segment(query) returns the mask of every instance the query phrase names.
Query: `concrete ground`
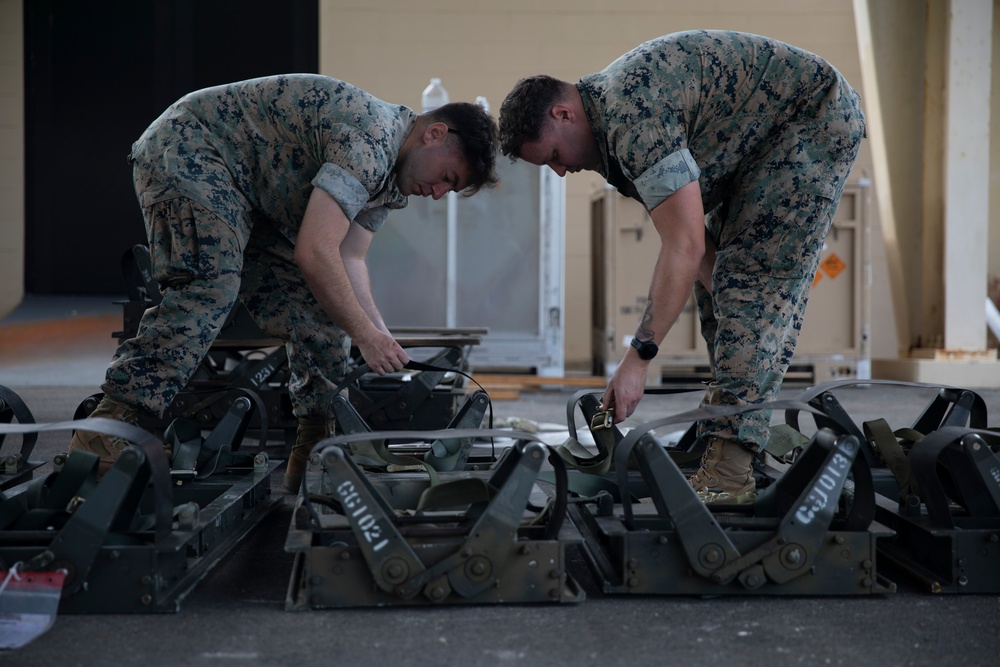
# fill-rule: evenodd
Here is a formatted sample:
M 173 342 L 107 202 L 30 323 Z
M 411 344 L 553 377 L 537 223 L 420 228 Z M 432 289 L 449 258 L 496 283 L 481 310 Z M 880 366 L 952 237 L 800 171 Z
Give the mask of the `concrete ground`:
M 433 607 L 284 611 L 293 556 L 283 551 L 294 497 L 281 491 L 280 469 L 273 474 L 272 488 L 285 502 L 194 588 L 175 615 L 60 615 L 47 633 L 21 649 L 0 651 L 0 665 L 22 666 L 125 665 L 460 665 L 464 666 L 533 665 L 776 665 L 982 666 L 998 664 L 1000 595 L 931 595 L 898 577 L 896 593 L 863 597 L 636 597 L 604 595 L 578 554 L 571 553 L 571 573 L 586 590 L 587 599 L 578 604 Z M 39 423 L 69 420 L 81 401 L 96 391 L 115 344 L 110 333 L 121 325 L 120 311 L 105 299 L 34 299 L 0 323 L 0 383 L 18 393 Z M 884 416 L 894 428 L 911 424 L 935 392 L 925 388 L 873 385 L 841 389 L 837 397 L 856 422 Z M 564 426 L 566 402 L 574 389 L 524 391 L 517 400 L 493 401 L 494 419 L 513 417 Z M 634 420 L 641 422 L 697 407 L 698 393 L 645 397 Z M 47 461 L 69 443 L 67 433 L 42 433 L 32 458 Z M 980 390 L 994 425 L 1000 405 L 1000 389 Z M 803 387 L 784 389 L 781 398 L 791 398 Z M 36 477 L 49 472 L 50 463 L 36 472 Z

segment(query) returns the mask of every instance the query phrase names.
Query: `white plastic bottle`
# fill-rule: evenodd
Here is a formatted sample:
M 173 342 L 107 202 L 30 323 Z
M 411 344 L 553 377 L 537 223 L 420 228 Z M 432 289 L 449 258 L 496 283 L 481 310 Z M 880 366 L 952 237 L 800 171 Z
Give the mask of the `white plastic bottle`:
M 449 102 L 449 97 L 447 92 L 441 83 L 441 78 L 430 78 L 430 83 L 424 90 L 422 94 L 422 112 L 426 113 L 435 109 Z

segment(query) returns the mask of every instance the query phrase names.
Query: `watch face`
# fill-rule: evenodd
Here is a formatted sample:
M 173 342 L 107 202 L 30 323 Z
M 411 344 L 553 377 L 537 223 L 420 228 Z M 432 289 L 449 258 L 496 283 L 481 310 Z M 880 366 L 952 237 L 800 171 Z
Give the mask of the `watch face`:
M 639 357 L 643 360 L 650 360 L 654 358 L 658 352 L 658 346 L 651 341 L 639 342 L 637 338 L 633 338 L 631 344 L 637 351 Z

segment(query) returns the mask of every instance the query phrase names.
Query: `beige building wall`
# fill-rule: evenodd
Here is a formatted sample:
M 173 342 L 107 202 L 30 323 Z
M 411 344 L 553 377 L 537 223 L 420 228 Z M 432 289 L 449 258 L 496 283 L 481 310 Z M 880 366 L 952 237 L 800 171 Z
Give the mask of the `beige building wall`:
M 603 67 L 639 43 L 666 33 L 692 29 L 726 29 L 759 33 L 797 45 L 830 60 L 857 89 L 861 90 L 861 76 L 852 3 L 848 0 L 591 0 L 508 0 L 501 2 L 457 0 L 320 0 L 320 72 L 353 83 L 386 100 L 419 109 L 421 92 L 431 76 L 440 77 L 452 100 L 470 101 L 485 94 L 495 115 L 505 94 L 520 77 L 543 72 L 570 81 Z M 591 323 L 589 203 L 591 192 L 603 182 L 597 175 L 582 173 L 567 178 L 565 281 L 565 357 L 567 370 L 589 370 L 591 358 Z M 851 180 L 856 182 L 870 171 L 871 156 L 865 146 Z M 891 323 L 876 325 L 873 346 L 878 351 L 880 337 L 895 334 Z M 895 340 L 885 350 L 895 355 Z M 876 305 L 872 312 L 892 310 Z
M 24 156 L 24 114 L 22 0 L 0 0 L 0 319 L 9 314 L 20 302 L 23 295 L 25 201 Z
M 419 108 L 420 93 L 431 76 L 441 77 L 454 100 L 486 95 L 495 112 L 508 89 L 520 77 L 543 71 L 570 81 L 599 68 L 642 41 L 668 32 L 698 28 L 736 29 L 769 35 L 809 49 L 829 59 L 859 90 L 862 84 L 852 0 L 631 0 L 507 0 L 503 2 L 447 0 L 320 0 L 320 70 L 358 85 L 387 100 Z M 933 141 L 926 141 L 924 103 L 928 72 L 927 58 L 934 59 L 933 27 L 947 7 L 947 0 L 875 0 L 861 3 L 869 7 L 882 113 L 886 121 L 883 137 L 870 136 L 851 181 L 872 177 L 870 141 L 887 141 L 896 223 L 900 232 L 910 324 L 919 331 L 924 308 L 921 302 L 921 220 L 937 206 L 931 194 L 920 192 L 924 171 L 935 164 Z M 24 109 L 22 1 L 0 0 L 0 318 L 8 313 L 22 298 L 24 263 Z M 587 174 L 576 174 L 567 179 L 566 286 L 566 368 L 590 368 L 590 295 L 589 197 L 600 181 Z M 896 325 L 876 208 L 872 205 L 872 353 L 875 358 L 897 356 Z M 1000 195 L 1000 131 L 991 133 L 991 190 L 988 277 L 1000 292 Z M 1000 67 L 993 66 L 992 109 L 1000 109 Z M 993 23 L 1000 21 L 1000 2 L 994 2 Z M 994 63 L 997 59 L 998 29 L 993 29 Z M 932 67 L 929 96 L 935 96 Z

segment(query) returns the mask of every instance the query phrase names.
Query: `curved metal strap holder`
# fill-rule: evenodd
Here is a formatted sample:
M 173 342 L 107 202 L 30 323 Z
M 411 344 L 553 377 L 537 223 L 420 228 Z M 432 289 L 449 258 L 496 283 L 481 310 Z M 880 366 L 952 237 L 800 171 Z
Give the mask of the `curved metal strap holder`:
M 156 538 L 159 542 L 171 533 L 172 497 L 172 488 L 170 480 L 169 465 L 162 442 L 154 435 L 137 426 L 116 420 L 103 418 L 88 418 L 83 420 L 37 424 L 0 424 L 0 433 L 37 433 L 53 431 L 62 431 L 85 430 L 118 437 L 132 443 L 142 449 L 150 466 L 156 502 Z
M 585 389 L 574 392 L 567 401 L 566 410 L 566 419 L 569 435 L 574 440 L 578 440 L 575 419 L 575 413 L 577 405 L 586 397 L 590 395 L 593 406 L 599 404 L 596 394 L 602 393 L 604 390 Z
M 167 458 L 161 441 L 140 427 L 116 420 L 103 418 L 90 418 L 79 420 L 41 424 L 0 424 L 0 433 L 36 433 L 54 431 L 86 430 L 117 437 L 134 444 L 122 451 L 115 463 L 55 537 L 49 549 L 57 556 L 53 562 L 61 560 L 72 562 L 77 570 L 72 582 L 63 589 L 70 593 L 83 584 L 95 558 L 118 514 L 118 507 L 137 501 L 145 490 L 146 479 L 136 482 L 147 462 L 154 495 L 155 539 L 158 543 L 170 536 L 172 530 L 173 494 Z
M 424 462 L 429 464 L 439 471 L 452 471 L 464 469 L 472 450 L 474 438 L 448 438 L 435 440 L 431 445 L 430 450 L 424 454 Z M 476 428 L 483 422 L 489 402 L 489 398 L 485 391 L 478 390 L 469 395 L 447 428 Z
M 762 559 L 765 572 L 772 581 L 784 583 L 808 571 L 826 536 L 832 521 L 849 472 L 853 467 L 860 448 L 860 443 L 854 435 L 837 436 L 827 431 L 821 431 L 816 434 L 814 444 L 822 445 L 828 452 L 823 466 L 815 474 L 809 485 L 801 493 L 795 505 L 796 509 L 783 518 L 776 534 L 776 549 Z
M 945 385 L 927 383 L 886 380 L 869 380 L 848 379 L 824 383 L 811 387 L 793 398 L 820 408 L 827 407 L 820 398 L 836 389 L 849 386 L 864 386 L 871 385 L 925 388 L 938 390 L 938 396 L 917 420 L 915 428 L 923 432 L 929 432 L 943 426 L 968 425 L 974 428 L 986 428 L 987 412 L 984 399 L 974 392 Z M 863 435 L 853 422 L 847 420 L 841 425 L 850 428 L 853 435 L 863 439 Z M 786 415 L 786 422 L 796 427 L 795 414 Z M 829 415 L 838 419 L 846 414 L 841 410 L 835 415 Z
M 568 466 L 585 473 L 602 474 L 611 469 L 612 454 L 616 446 L 624 437 L 620 430 L 612 423 L 595 426 L 594 422 L 595 416 L 602 415 L 599 402 L 595 394 L 589 391 L 575 392 L 573 397 L 567 404 L 567 421 L 570 433 L 569 437 L 565 443 L 556 448 L 556 452 Z M 579 444 L 575 424 L 575 409 L 578 404 L 597 446 L 597 453 L 593 455 Z
M 947 495 L 942 484 L 938 464 L 942 453 L 953 445 L 972 460 L 972 464 L 978 471 L 987 494 L 996 507 L 1000 507 L 1000 463 L 985 439 L 996 435 L 992 432 L 953 426 L 948 426 L 929 434 L 913 445 L 909 455 L 910 467 L 920 489 L 929 519 L 935 527 L 950 529 L 955 527 Z
M 331 409 L 340 431 L 347 435 L 367 434 L 372 432 L 369 426 L 345 396 L 339 395 L 332 400 Z M 389 462 L 384 460 L 379 452 L 386 449 L 384 440 L 367 439 L 354 441 L 351 448 L 352 458 L 361 465 L 376 467 L 385 467 Z M 303 476 L 303 489 L 305 481 Z
M 473 527 L 459 554 L 463 562 L 448 568 L 447 576 L 452 589 L 463 597 L 471 597 L 494 584 L 516 543 L 518 529 L 535 480 L 547 454 L 547 446 L 537 442 L 515 444 L 516 456 L 508 456 L 491 478 L 491 484 L 497 492 Z
M 415 577 L 420 578 L 426 571 L 425 567 L 396 528 L 392 520 L 393 511 L 345 451 L 343 447 L 332 445 L 322 449 L 321 458 L 334 483 L 333 492 L 358 539 L 358 543 L 377 586 L 384 591 L 406 599 L 415 596 L 420 589 L 402 585 Z
M 10 412 L 9 416 L 21 424 L 31 424 L 35 423 L 34 417 L 22 400 L 14 391 L 0 384 L 0 406 L 6 405 Z M 20 459 L 22 463 L 27 461 L 37 440 L 37 432 L 23 432 L 20 454 Z M 3 433 L 0 430 L 0 446 L 4 440 Z
M 741 555 L 716 520 L 707 506 L 698 497 L 679 468 L 667 455 L 660 444 L 651 436 L 644 434 L 635 444 L 637 462 L 641 473 L 646 480 L 654 504 L 660 516 L 668 518 L 673 524 L 691 567 L 701 576 L 714 579 L 719 583 L 727 583 L 737 574 L 723 578 L 716 578 L 715 574 L 723 564 L 736 560 Z M 631 502 L 625 502 L 626 513 L 631 515 Z M 623 498 L 628 498 L 623 487 L 620 492 Z

